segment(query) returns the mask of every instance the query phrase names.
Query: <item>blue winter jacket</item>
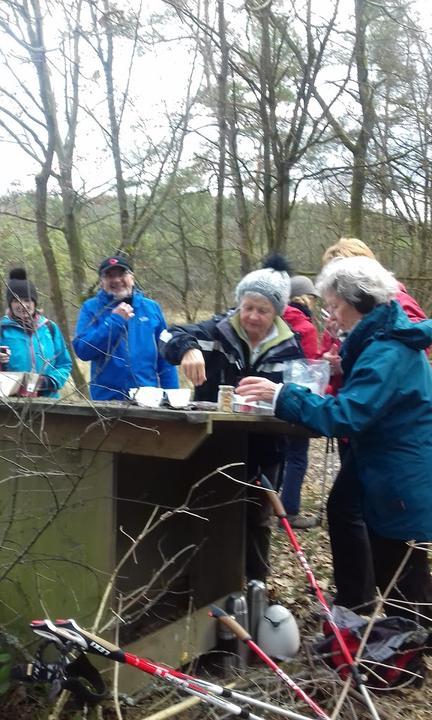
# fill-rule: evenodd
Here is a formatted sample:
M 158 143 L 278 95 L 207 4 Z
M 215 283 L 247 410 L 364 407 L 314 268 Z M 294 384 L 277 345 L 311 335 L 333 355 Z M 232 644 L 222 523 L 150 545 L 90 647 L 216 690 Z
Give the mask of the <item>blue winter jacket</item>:
M 379 305 L 356 325 L 348 336 L 341 349 L 344 385 L 337 396 L 320 397 L 297 385 L 285 385 L 278 396 L 275 415 L 284 420 L 301 423 L 327 436 L 349 437 L 358 473 L 363 489 L 364 515 L 367 523 L 377 534 L 388 538 L 423 541 L 432 541 L 432 372 L 424 349 L 431 345 L 432 337 L 432 320 L 412 324 L 397 302 Z
M 35 331 L 30 333 L 20 324 L 6 315 L 0 320 L 0 344 L 9 346 L 11 353 L 9 361 L 2 369 L 11 371 L 24 372 L 36 372 L 48 378 L 50 382 L 50 387 L 40 391 L 40 396 L 59 397 L 58 390 L 64 385 L 70 374 L 72 365 L 70 355 L 61 332 L 55 323 L 43 316 L 37 316 L 37 323 Z
M 129 388 L 144 386 L 160 386 L 164 388 L 178 388 L 177 370 L 158 354 L 158 342 L 160 334 L 167 327 L 159 304 L 145 297 L 142 292 L 134 290 L 131 302 L 135 313 L 133 318 L 127 320 L 112 312 L 113 308 L 121 302 L 103 290 L 99 290 L 98 294 L 84 303 L 79 314 L 73 346 L 78 357 L 91 363 L 91 376 L 90 389 L 91 397 L 96 400 L 127 400 Z

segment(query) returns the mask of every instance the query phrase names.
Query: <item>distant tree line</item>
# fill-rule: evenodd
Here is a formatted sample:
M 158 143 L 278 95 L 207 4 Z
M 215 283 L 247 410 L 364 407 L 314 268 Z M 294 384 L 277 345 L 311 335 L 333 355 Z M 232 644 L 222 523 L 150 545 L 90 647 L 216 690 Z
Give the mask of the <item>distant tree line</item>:
M 160 298 L 172 310 L 192 319 L 202 308 L 219 310 L 231 302 L 231 289 L 239 275 L 253 268 L 269 249 L 287 253 L 300 272 L 318 272 L 322 249 L 343 234 L 361 237 L 376 250 L 381 260 L 406 281 L 427 307 L 431 282 L 431 230 L 432 226 L 431 133 L 432 47 L 410 0 L 383 0 L 379 3 L 333 0 L 323 9 L 317 0 L 160 0 L 157 14 L 136 0 L 117 5 L 106 0 L 2 0 L 1 9 L 0 141 L 15 144 L 17 157 L 27 155 L 35 171 L 33 192 L 14 190 L 0 200 L 3 271 L 17 259 L 37 268 L 38 281 L 66 337 L 70 339 L 75 310 L 94 286 L 98 258 L 119 249 L 132 255 L 146 290 Z M 167 45 L 178 49 L 186 70 L 181 102 L 172 105 L 167 97 L 155 129 L 145 112 L 145 62 L 151 55 Z M 84 174 L 83 154 L 97 168 L 103 152 L 113 171 L 98 184 Z

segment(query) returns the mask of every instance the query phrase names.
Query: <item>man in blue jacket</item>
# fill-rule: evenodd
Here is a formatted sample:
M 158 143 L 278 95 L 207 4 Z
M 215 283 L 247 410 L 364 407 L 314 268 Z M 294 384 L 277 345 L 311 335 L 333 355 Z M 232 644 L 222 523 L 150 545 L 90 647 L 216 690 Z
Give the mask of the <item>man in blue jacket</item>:
M 131 262 L 121 254 L 104 259 L 99 266 L 100 289 L 95 297 L 84 302 L 79 315 L 73 345 L 78 358 L 91 362 L 90 394 L 93 400 L 127 400 L 129 388 L 145 386 L 178 388 L 177 369 L 161 357 L 158 351 L 159 336 L 167 326 L 160 306 L 135 288 L 135 281 Z

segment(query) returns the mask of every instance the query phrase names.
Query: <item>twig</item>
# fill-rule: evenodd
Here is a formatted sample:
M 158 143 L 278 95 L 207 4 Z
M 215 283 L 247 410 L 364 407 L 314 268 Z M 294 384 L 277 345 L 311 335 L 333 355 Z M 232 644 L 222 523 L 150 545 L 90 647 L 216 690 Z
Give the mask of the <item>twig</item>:
M 374 623 L 383 608 L 384 603 L 392 589 L 396 584 L 406 564 L 414 549 L 415 544 L 412 540 L 407 544 L 408 546 L 407 552 L 404 557 L 387 586 L 383 594 L 379 599 L 371 616 L 362 638 L 355 658 L 356 662 L 360 659 L 366 645 L 368 639 L 373 628 Z
M 202 701 L 196 697 L 191 697 L 178 703 L 177 703 L 150 715 L 142 717 L 141 720 L 166 720 L 171 717 L 176 716 L 180 713 L 192 707 Z

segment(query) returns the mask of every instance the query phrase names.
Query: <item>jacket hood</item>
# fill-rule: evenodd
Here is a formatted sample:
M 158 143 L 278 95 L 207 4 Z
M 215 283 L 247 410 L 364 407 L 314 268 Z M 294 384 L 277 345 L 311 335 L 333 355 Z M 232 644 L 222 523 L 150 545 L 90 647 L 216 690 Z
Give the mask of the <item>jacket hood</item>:
M 422 351 L 428 348 L 432 343 L 432 319 L 416 323 L 411 321 L 401 307 L 397 301 L 391 301 L 390 303 L 378 305 L 359 322 L 349 334 L 342 346 L 341 351 L 343 369 L 345 374 L 350 370 L 353 364 L 366 345 L 376 340 L 396 340 L 406 346 L 418 351 Z
M 394 339 L 413 349 L 424 350 L 430 346 L 432 342 L 432 320 L 427 320 L 416 323 L 410 320 L 398 302 L 392 301 L 389 306 L 385 305 L 376 308 L 371 315 L 376 315 L 376 317 L 371 317 L 372 325 L 377 323 L 376 334 L 376 339 Z M 378 325 L 382 325 L 381 329 Z

